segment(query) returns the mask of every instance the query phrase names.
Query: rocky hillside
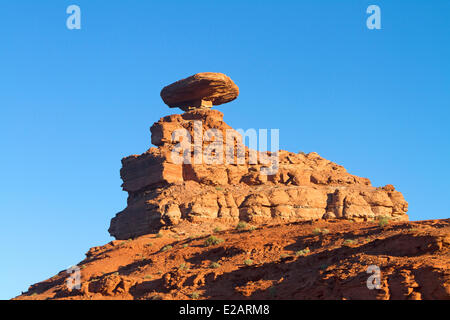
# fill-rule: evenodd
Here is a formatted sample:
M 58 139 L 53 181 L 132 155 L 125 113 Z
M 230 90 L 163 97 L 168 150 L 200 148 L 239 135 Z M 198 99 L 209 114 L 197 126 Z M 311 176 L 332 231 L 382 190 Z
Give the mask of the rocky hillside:
M 382 221 L 355 222 L 332 219 L 326 220 L 299 222 L 268 226 L 239 225 L 237 229 L 221 231 L 218 224 L 214 233 L 210 234 L 204 231 L 204 224 L 183 223 L 158 235 L 145 235 L 129 241 L 115 240 L 104 246 L 91 248 L 79 265 L 81 272 L 81 289 L 69 290 L 65 283 L 69 275 L 64 271 L 49 279 L 30 287 L 28 291 L 15 299 L 258 299 L 450 299 L 450 219 L 416 222 L 392 222 Z M 372 275 L 366 271 L 371 264 L 380 267 L 380 289 L 368 290 L 367 279 Z

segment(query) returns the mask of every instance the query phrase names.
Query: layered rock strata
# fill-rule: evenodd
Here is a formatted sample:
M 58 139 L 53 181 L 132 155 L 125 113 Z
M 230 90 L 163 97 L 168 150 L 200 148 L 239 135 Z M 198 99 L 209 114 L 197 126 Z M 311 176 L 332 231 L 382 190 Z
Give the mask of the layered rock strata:
M 241 136 L 223 121 L 223 114 L 217 110 L 197 109 L 188 112 L 163 117 L 151 127 L 153 147 L 143 154 L 126 157 L 122 161 L 121 177 L 123 181 L 123 189 L 129 194 L 126 208 L 113 218 L 109 230 L 110 234 L 118 239 L 127 239 L 150 233 L 154 233 L 164 226 L 176 225 L 183 220 L 192 221 L 212 221 L 219 219 L 221 223 L 233 225 L 240 220 L 258 224 L 301 220 L 332 219 L 370 220 L 382 217 L 387 217 L 392 220 L 408 220 L 407 212 L 408 206 L 402 195 L 391 184 L 384 187 L 373 187 L 368 179 L 349 174 L 343 167 L 325 159 L 313 152 L 308 154 L 287 152 L 282 150 L 278 152 L 278 170 L 273 175 L 265 175 L 261 169 L 266 165 L 249 161 L 252 150 L 244 148 L 245 160 L 243 164 L 222 162 L 208 164 L 204 156 L 202 161 L 196 161 L 194 150 L 200 155 L 216 140 L 205 138 L 205 133 L 212 128 L 221 133 L 224 140 Z M 192 144 L 191 150 L 193 155 L 188 162 L 180 163 L 174 160 L 173 152 L 180 141 L 174 141 L 172 134 L 178 129 L 185 129 Z M 224 153 L 222 159 L 226 159 L 225 148 L 219 151 Z M 233 140 L 232 145 L 237 146 L 237 142 Z M 196 124 L 201 123 L 201 127 L 196 128 Z M 233 159 L 236 161 L 237 151 Z

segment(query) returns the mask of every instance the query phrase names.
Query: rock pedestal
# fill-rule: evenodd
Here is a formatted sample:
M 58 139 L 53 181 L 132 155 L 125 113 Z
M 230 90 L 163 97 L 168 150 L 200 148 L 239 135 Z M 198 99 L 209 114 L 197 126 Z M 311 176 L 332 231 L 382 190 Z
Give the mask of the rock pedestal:
M 244 164 L 217 164 L 175 163 L 172 158 L 172 151 L 178 142 L 172 142 L 172 133 L 178 129 L 186 129 L 194 138 L 194 121 L 201 121 L 203 133 L 209 129 L 216 129 L 226 137 L 226 132 L 233 129 L 223 121 L 223 114 L 217 110 L 203 109 L 196 109 L 188 112 L 163 117 L 151 127 L 152 143 L 157 146 L 140 155 L 133 155 L 122 159 L 121 177 L 123 181 L 122 187 L 129 194 L 126 208 L 112 218 L 109 233 L 117 239 L 126 239 L 150 233 L 155 233 L 165 226 L 172 226 L 184 221 L 196 222 L 201 221 L 219 222 L 233 226 L 239 221 L 247 221 L 253 224 L 322 219 L 339 219 L 368 220 L 383 216 L 388 217 L 393 220 L 408 220 L 407 212 L 408 206 L 402 195 L 391 185 L 379 188 L 373 187 L 368 179 L 349 174 L 343 167 L 321 157 L 316 153 L 303 154 L 279 150 L 279 169 L 274 175 L 264 175 L 261 171 L 262 165 L 247 163 L 249 151 L 246 147 Z M 203 142 L 199 147 L 204 148 L 211 142 Z

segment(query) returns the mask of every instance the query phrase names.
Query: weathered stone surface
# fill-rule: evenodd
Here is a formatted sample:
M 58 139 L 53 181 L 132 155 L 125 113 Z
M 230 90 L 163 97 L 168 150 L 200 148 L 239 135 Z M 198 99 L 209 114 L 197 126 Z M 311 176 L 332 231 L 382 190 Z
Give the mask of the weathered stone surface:
M 191 134 L 193 144 L 196 133 L 202 135 L 207 129 L 216 129 L 222 133 L 225 140 L 227 130 L 235 131 L 223 121 L 223 114 L 216 110 L 192 110 L 191 112 L 163 117 L 151 127 L 152 141 L 159 148 L 151 148 L 142 155 L 123 158 L 121 174 L 124 190 L 129 193 L 128 207 L 111 220 L 110 234 L 119 239 L 124 239 L 158 231 L 161 227 L 175 225 L 183 221 L 217 221 L 234 224 L 240 220 L 256 223 L 263 223 L 334 218 L 358 220 L 370 220 L 385 216 L 393 220 L 407 220 L 408 205 L 401 194 L 391 184 L 381 188 L 373 187 L 368 179 L 351 175 L 341 166 L 320 157 L 317 153 L 300 154 L 279 150 L 279 171 L 273 175 L 265 175 L 261 173 L 261 164 L 248 164 L 249 150 L 245 148 L 245 164 L 196 164 L 193 157 L 191 164 L 175 164 L 171 158 L 171 151 L 177 142 L 172 141 L 172 132 L 177 129 L 185 129 Z M 197 133 L 192 122 L 196 120 L 202 122 L 202 131 Z M 200 145 L 201 150 L 211 142 L 203 141 Z
M 123 159 L 120 174 L 123 181 L 122 187 L 125 191 L 133 193 L 143 190 L 148 187 L 157 184 L 183 182 L 182 172 L 182 168 L 178 165 L 168 162 L 166 157 L 160 153 L 158 149 L 152 148 L 141 156 L 131 156 Z
M 221 73 L 204 72 L 206 73 L 199 73 L 171 84 L 163 88 L 161 92 L 161 97 L 166 104 L 172 108 L 178 107 L 185 111 L 201 108 L 210 108 L 214 105 L 220 105 L 231 101 L 237 98 L 239 94 L 239 89 L 235 83 L 227 76 Z

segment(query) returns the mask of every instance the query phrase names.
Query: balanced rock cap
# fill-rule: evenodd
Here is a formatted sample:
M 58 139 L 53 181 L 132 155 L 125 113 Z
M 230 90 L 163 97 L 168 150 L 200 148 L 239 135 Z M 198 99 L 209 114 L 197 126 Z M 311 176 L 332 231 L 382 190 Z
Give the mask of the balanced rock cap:
M 160 95 L 165 104 L 172 108 L 177 107 L 185 111 L 202 108 L 210 108 L 214 105 L 220 105 L 231 101 L 237 98 L 239 94 L 239 88 L 229 77 L 224 74 L 220 73 L 204 72 L 206 73 L 199 73 L 171 84 L 163 88 Z

